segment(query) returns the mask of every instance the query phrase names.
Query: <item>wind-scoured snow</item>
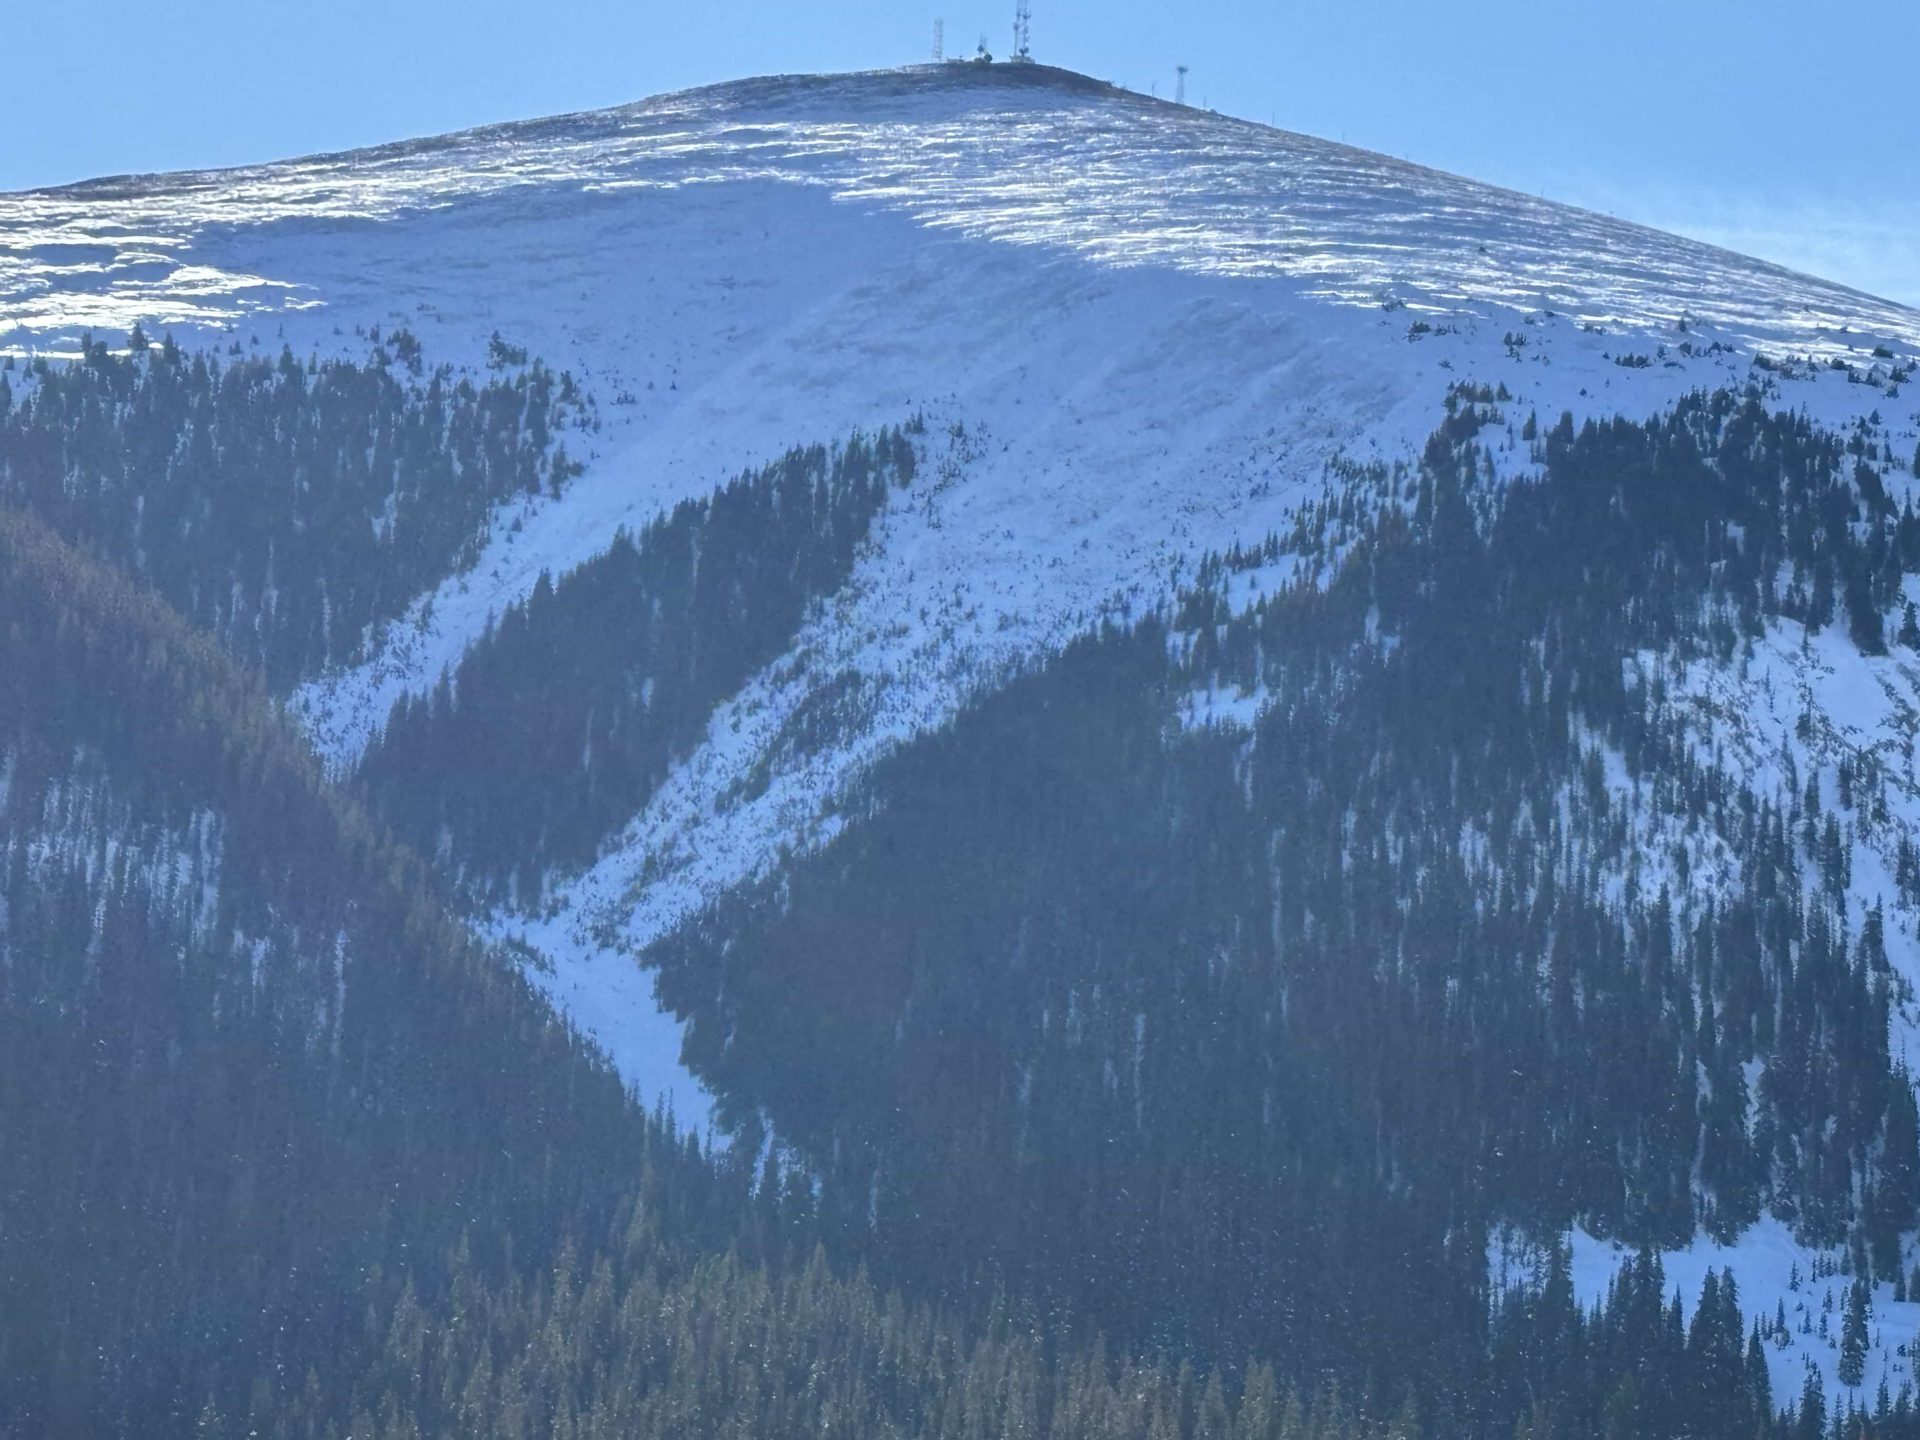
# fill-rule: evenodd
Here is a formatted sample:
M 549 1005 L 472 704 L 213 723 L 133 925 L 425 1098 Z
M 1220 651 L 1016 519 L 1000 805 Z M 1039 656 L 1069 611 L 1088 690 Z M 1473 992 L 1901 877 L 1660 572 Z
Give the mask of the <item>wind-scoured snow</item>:
M 292 699 L 322 755 L 348 769 L 401 695 L 430 687 L 503 609 L 681 498 L 704 493 L 787 449 L 921 417 L 922 475 L 890 504 L 846 589 L 804 628 L 793 650 L 720 708 L 700 745 L 584 876 L 560 877 L 551 909 L 492 920 L 543 957 L 533 977 L 605 1044 L 631 1082 L 699 1124 L 705 1100 L 671 1065 L 676 1028 L 657 1012 L 635 953 L 714 897 L 837 833 L 845 790 L 873 761 L 1107 615 L 1142 611 L 1172 595 L 1205 554 L 1278 531 L 1328 483 L 1330 465 L 1415 459 L 1457 382 L 1505 385 L 1509 417 L 1657 413 L 1689 389 L 1746 382 L 1756 350 L 1816 361 L 1773 379 L 1779 401 L 1834 425 L 1879 408 L 1891 434 L 1912 431 L 1893 371 L 1920 350 L 1920 313 L 1711 247 L 1329 143 L 1157 101 L 1047 68 L 956 65 L 851 76 L 754 80 L 598 112 L 236 171 L 109 181 L 0 198 L 0 351 L 71 354 L 87 328 L 114 338 L 133 326 L 242 349 L 347 350 L 370 326 L 408 326 L 434 361 L 479 364 L 493 332 L 579 378 L 597 400 L 603 428 L 567 447 L 588 465 L 563 496 L 502 507 L 479 559 L 371 641 L 365 664 L 312 682 Z M 1191 723 L 1245 723 L 1258 698 L 1197 695 Z
M 779 77 L 692 91 L 614 109 L 247 169 L 116 179 L 8 197 L 0 209 L 0 286 L 12 340 L 70 338 L 76 326 L 121 329 L 135 320 L 228 323 L 297 306 L 337 306 L 337 279 L 286 263 L 263 226 L 335 231 L 494 201 L 552 214 L 553 199 L 768 179 L 819 187 L 838 199 L 899 208 L 925 225 L 996 240 L 1047 244 L 1100 264 L 1161 265 L 1195 273 L 1301 280 L 1312 295 L 1373 305 L 1389 296 L 1517 311 L 1558 309 L 1581 321 L 1648 329 L 1686 315 L 1754 341 L 1803 346 L 1827 331 L 1836 346 L 1848 330 L 1913 341 L 1914 316 L 1903 308 L 1704 245 L 1346 147 L 1150 99 L 1047 67 L 958 65 L 840 77 Z

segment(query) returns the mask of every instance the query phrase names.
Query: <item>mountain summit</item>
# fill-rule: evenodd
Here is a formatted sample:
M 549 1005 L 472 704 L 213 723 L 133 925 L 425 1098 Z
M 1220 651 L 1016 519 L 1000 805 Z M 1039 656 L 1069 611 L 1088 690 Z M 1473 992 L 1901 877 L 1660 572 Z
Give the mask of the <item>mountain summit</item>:
M 1284 1382 L 1333 1435 L 1354 1403 L 1377 1434 L 1514 1435 L 1525 1404 L 1539 1433 L 1729 1433 L 1911 1390 L 1920 1328 L 1920 1128 L 1908 1066 L 1920 1026 L 1919 312 L 1708 246 L 1339 145 L 1159 101 L 1049 66 L 962 64 L 728 83 L 608 110 L 229 171 L 109 180 L 0 198 L 0 571 L 33 624 L 10 631 L 22 667 L 87 683 L 1 709 L 0 807 L 13 864 L 0 930 L 40 892 L 115 897 L 49 923 L 82 986 L 107 924 L 145 906 L 229 995 L 275 997 L 257 1042 L 334 1145 L 378 1122 L 328 1213 L 391 1284 L 367 1313 L 393 1353 L 492 1284 L 504 1366 L 548 1305 L 589 1327 L 576 1261 L 646 1311 L 650 1284 L 745 1314 L 703 1246 L 827 1306 L 828 1276 L 867 1268 L 937 1335 L 985 1334 L 982 1368 L 1085 1364 L 1003 1384 L 989 1431 L 1027 1426 L 1020 1395 L 1123 1393 L 1103 1345 L 1164 1371 L 1167 1410 L 1064 1433 L 1201 1433 Z M 462 1108 L 463 1055 L 491 1056 L 488 1016 L 529 1044 L 506 1107 L 526 1168 Z M 393 1412 L 443 1414 L 480 1359 L 370 1365 Z M 383 1210 L 418 1117 L 463 1159 L 417 1209 Z M 244 779 L 260 771 L 318 840 L 232 865 L 233 838 L 275 833 Z M 136 691 L 196 758 L 179 769 L 100 717 Z M 938 1433 L 912 1384 L 859 1374 L 898 1433 Z M 561 1413 L 559 1349 L 511 1400 Z M 584 1362 L 567 1394 L 618 1409 L 619 1389 Z M 579 1089 L 591 1116 L 548 1131 L 541 1108 Z M 196 658 L 162 685 L 138 661 L 151 648 Z M 21 990 L 0 1022 L 38 1035 L 40 1001 Z M 475 1257 L 448 1227 L 454 1202 L 476 1205 Z M 239 1315 L 299 1301 L 224 1288 Z M 145 602 L 164 644 L 112 618 Z M 113 1348 L 70 1315 L 74 1356 Z M 197 1015 L 191 967 L 166 1003 Z M 262 1134 L 301 1129 L 263 1099 Z
M 719 85 L 617 108 L 238 170 L 106 180 L 7 198 L 0 219 L 14 261 L 4 295 L 9 338 L 51 348 L 82 325 L 138 315 L 231 324 L 306 302 L 347 303 L 323 284 L 327 248 L 373 262 L 378 249 L 348 243 L 342 222 L 403 220 L 449 228 L 478 223 L 586 220 L 690 186 L 782 181 L 866 209 L 901 212 L 940 232 L 1044 246 L 1107 265 L 1163 267 L 1203 275 L 1293 279 L 1307 295 L 1371 305 L 1394 300 L 1522 312 L 1553 309 L 1581 323 L 1667 325 L 1681 316 L 1781 343 L 1809 346 L 1844 330 L 1885 340 L 1912 335 L 1912 312 L 1712 248 L 1358 150 L 1140 96 L 1068 71 L 1035 65 L 951 64 L 840 76 L 781 77 Z M 618 246 L 568 246 L 574 263 L 621 261 Z M 337 247 L 310 248 L 314 233 L 338 236 Z M 736 196 L 743 219 L 764 196 Z M 80 289 L 95 296 L 95 312 L 75 304 Z

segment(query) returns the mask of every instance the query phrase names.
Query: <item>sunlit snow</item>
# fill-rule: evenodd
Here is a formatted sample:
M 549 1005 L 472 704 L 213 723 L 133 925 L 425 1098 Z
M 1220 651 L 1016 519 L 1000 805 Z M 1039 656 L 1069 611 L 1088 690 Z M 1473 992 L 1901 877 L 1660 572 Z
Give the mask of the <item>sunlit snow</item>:
M 430 686 L 503 608 L 681 497 L 702 493 L 787 449 L 921 417 L 922 475 L 883 515 L 851 581 L 776 663 L 717 711 L 706 739 L 584 876 L 558 877 L 552 909 L 491 919 L 542 955 L 535 980 L 603 1043 L 635 1087 L 700 1124 L 706 1098 L 674 1065 L 677 1027 L 657 1010 L 635 954 L 707 901 L 837 832 L 836 798 L 874 760 L 1109 613 L 1138 613 L 1170 596 L 1206 554 L 1277 531 L 1327 484 L 1330 463 L 1414 460 L 1458 381 L 1505 385 L 1508 417 L 1657 413 L 1689 389 L 1747 382 L 1755 350 L 1851 365 L 1772 378 L 1776 400 L 1832 425 L 1879 409 L 1889 437 L 1912 451 L 1915 404 L 1890 381 L 1894 360 L 1920 352 L 1920 313 L 1723 251 L 1348 148 L 1153 100 L 1044 68 L 948 66 L 858 76 L 750 81 L 604 111 L 232 172 L 118 180 L 0 198 L 0 350 L 70 354 L 87 328 L 117 343 L 131 325 L 241 349 L 349 350 L 366 327 L 407 325 L 432 359 L 478 365 L 493 332 L 582 379 L 604 426 L 567 444 L 588 466 L 563 497 L 504 507 L 480 558 L 373 641 L 367 663 L 308 685 L 293 704 L 331 764 L 350 766 L 400 695 Z M 822 685 L 848 682 L 857 700 L 825 743 L 795 744 L 788 722 Z M 1246 725 L 1262 697 L 1196 693 L 1188 723 Z

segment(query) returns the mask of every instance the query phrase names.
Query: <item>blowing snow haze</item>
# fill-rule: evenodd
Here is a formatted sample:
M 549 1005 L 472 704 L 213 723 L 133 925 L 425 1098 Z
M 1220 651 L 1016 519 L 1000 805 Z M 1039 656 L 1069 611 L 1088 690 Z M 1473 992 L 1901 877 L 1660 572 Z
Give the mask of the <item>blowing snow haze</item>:
M 1250 1440 L 1920 1434 L 1920 1132 L 1908 1055 L 1920 1033 L 1919 312 L 1705 244 L 1031 64 L 960 64 L 736 82 L 605 110 L 238 170 L 117 178 L 0 199 L 0 1436 L 954 1435 L 1246 1437 Z

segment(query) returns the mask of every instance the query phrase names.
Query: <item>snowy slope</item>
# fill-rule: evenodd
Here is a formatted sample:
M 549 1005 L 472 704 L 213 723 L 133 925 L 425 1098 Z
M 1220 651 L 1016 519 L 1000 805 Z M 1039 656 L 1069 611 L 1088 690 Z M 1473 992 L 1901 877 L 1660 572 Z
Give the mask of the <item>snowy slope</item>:
M 1106 265 L 1160 265 L 1187 273 L 1295 279 L 1309 295 L 1372 304 L 1392 293 L 1510 310 L 1561 309 L 1577 319 L 1649 329 L 1688 313 L 1704 324 L 1795 347 L 1848 330 L 1912 340 L 1914 318 L 1903 308 L 1691 242 L 1351 149 L 1140 97 L 1048 67 L 945 66 L 841 77 L 785 77 L 710 88 L 616 109 L 242 170 L 119 179 L 9 197 L 0 216 L 6 259 L 0 277 L 11 340 L 55 345 L 82 326 L 117 330 L 133 321 L 226 324 L 294 309 L 454 292 L 476 305 L 505 292 L 415 249 L 353 279 L 347 262 L 374 221 L 559 222 L 608 213 L 598 202 L 653 191 L 765 181 L 819 188 L 837 199 L 900 210 L 926 226 L 1002 241 L 1045 244 Z M 656 245 L 608 255 L 573 232 L 562 267 L 599 266 L 603 277 Z M 486 265 L 493 277 L 539 278 L 510 242 Z
M 1877 1282 L 1872 1288 L 1868 1343 L 1860 1385 L 1848 1388 L 1839 1381 L 1839 1364 L 1843 1317 L 1851 1282 L 1844 1247 L 1825 1249 L 1804 1245 L 1780 1220 L 1767 1215 L 1732 1244 L 1718 1244 L 1702 1233 L 1686 1248 L 1659 1252 L 1668 1298 L 1677 1297 L 1690 1324 L 1707 1274 L 1733 1271 L 1743 1311 L 1759 1325 L 1775 1404 L 1783 1409 L 1798 1404 L 1809 1370 L 1820 1374 L 1822 1395 L 1844 1407 L 1870 1408 L 1882 1383 L 1894 1395 L 1920 1378 L 1920 1301 L 1895 1298 L 1895 1286 Z M 1606 1300 L 1610 1283 L 1633 1252 L 1616 1241 L 1601 1239 L 1576 1228 L 1570 1235 L 1570 1272 L 1576 1303 L 1589 1311 Z M 1489 1243 L 1489 1274 L 1496 1294 L 1543 1282 L 1548 1260 L 1537 1245 L 1505 1233 Z
M 1330 463 L 1415 457 L 1459 381 L 1505 384 L 1510 415 L 1654 414 L 1688 389 L 1745 381 L 1756 352 L 1812 360 L 1774 377 L 1775 399 L 1835 426 L 1875 411 L 1896 454 L 1911 454 L 1920 418 L 1893 375 L 1920 351 L 1920 313 L 1724 251 L 1332 144 L 1174 106 L 1044 68 L 949 66 L 854 76 L 750 81 L 605 111 L 233 172 L 119 180 L 0 199 L 0 351 L 71 354 L 81 330 L 149 329 L 245 346 L 350 349 L 357 328 L 405 322 L 435 358 L 476 364 L 494 330 L 585 381 L 606 421 L 567 495 L 502 512 L 479 565 L 422 598 L 358 668 L 310 684 L 294 701 L 324 754 L 350 765 L 400 694 L 431 685 L 500 609 L 666 505 L 788 448 L 925 415 L 923 479 L 893 502 L 846 591 L 714 718 L 709 737 L 587 874 L 564 878 L 550 913 L 493 917 L 544 957 L 535 977 L 607 1046 L 632 1083 L 699 1123 L 705 1099 L 676 1068 L 677 1033 L 631 956 L 707 899 L 835 833 L 834 796 L 890 746 L 946 719 L 1013 665 L 1051 651 L 1106 612 L 1155 604 L 1209 551 L 1266 535 L 1327 484 Z M 1894 702 L 1850 719 L 1861 684 L 1914 679 L 1854 655 L 1819 695 L 1836 735 L 1903 724 Z M 1752 753 L 1725 753 L 1760 785 L 1778 744 L 1743 676 L 1698 675 L 1701 694 L 1753 713 Z M 787 724 L 823 683 L 852 674 L 861 699 L 826 740 L 796 746 Z M 1258 698 L 1197 696 L 1194 721 L 1244 722 Z M 1910 921 L 1897 960 L 1920 977 Z M 1783 669 L 1812 664 L 1781 639 Z

